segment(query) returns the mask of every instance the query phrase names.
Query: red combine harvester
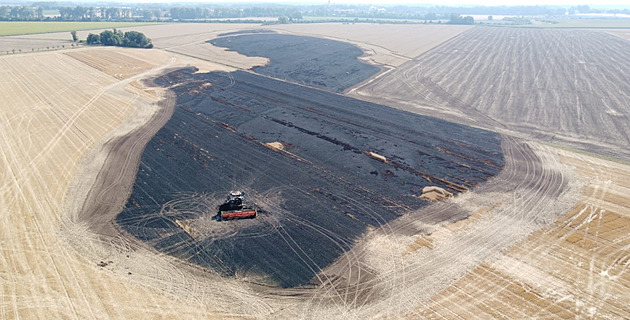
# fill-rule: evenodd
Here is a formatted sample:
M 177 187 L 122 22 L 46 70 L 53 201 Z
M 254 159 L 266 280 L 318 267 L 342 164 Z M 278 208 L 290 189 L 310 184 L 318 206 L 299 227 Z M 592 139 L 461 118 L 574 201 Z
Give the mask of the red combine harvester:
M 238 191 L 231 191 L 228 195 L 227 199 L 225 203 L 219 206 L 219 220 L 237 219 L 246 218 L 256 218 L 257 214 L 257 210 L 252 207 L 248 207 L 243 204 L 244 192 Z

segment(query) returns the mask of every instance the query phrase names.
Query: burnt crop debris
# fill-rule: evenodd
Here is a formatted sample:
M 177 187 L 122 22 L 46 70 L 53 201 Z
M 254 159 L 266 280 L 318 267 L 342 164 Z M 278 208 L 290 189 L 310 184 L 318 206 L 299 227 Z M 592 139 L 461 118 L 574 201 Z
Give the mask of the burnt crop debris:
M 253 71 L 265 75 L 340 93 L 374 75 L 379 71 L 378 67 L 364 63 L 357 58 L 363 55 L 362 50 L 352 44 L 320 38 L 269 33 L 253 33 L 221 37 L 208 41 L 213 45 L 227 48 L 245 55 L 270 58 L 270 62 L 266 65 L 261 67 L 253 67 Z
M 230 276 L 240 275 L 282 287 L 295 287 L 311 283 L 318 272 L 346 252 L 368 228 L 380 228 L 398 217 L 428 204 L 417 197 L 425 186 L 436 185 L 456 193 L 481 183 L 497 174 L 503 166 L 500 135 L 406 112 L 242 71 L 232 72 L 195 73 L 194 67 L 171 72 L 157 79 L 158 84 L 172 88 L 178 98 L 173 116 L 148 144 L 142 156 L 132 194 L 116 221 L 127 231 L 161 251 Z M 217 221 L 212 218 L 229 190 L 246 190 L 246 202 L 261 209 L 257 219 Z

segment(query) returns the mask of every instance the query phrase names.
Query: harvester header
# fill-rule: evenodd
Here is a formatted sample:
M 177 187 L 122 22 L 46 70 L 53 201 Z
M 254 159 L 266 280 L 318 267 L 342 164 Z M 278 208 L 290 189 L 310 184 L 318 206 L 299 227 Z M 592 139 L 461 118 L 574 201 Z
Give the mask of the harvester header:
M 244 197 L 245 193 L 241 191 L 230 191 L 225 202 L 219 208 L 219 219 L 222 220 L 234 219 L 249 218 L 256 218 L 257 214 L 257 210 L 255 208 L 244 205 Z

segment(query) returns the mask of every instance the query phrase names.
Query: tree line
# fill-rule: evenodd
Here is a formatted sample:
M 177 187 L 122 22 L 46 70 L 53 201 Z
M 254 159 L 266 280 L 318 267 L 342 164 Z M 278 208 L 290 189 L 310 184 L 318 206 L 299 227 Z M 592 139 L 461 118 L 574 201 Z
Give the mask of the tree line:
M 90 33 L 85 42 L 90 45 L 118 46 L 122 47 L 145 48 L 152 48 L 153 46 L 151 39 L 147 38 L 143 33 L 135 31 L 123 32 L 114 28 L 113 31 L 107 30 L 104 31 L 99 34 L 94 34 Z M 72 34 L 74 40 L 76 35 Z
M 473 25 L 474 23 L 474 18 L 471 16 L 467 16 L 463 17 L 457 14 L 452 14 L 450 19 L 447 24 L 467 25 Z
M 176 20 L 192 20 L 205 19 L 228 18 L 264 17 L 278 17 L 285 16 L 291 19 L 297 20 L 302 19 L 302 13 L 294 7 L 248 7 L 244 8 L 230 7 L 216 7 L 212 8 L 194 7 L 173 7 L 169 9 L 169 18 Z
M 44 18 L 44 9 L 41 7 L 17 6 L 0 6 L 0 20 L 17 20 L 21 21 L 26 20 L 40 20 Z
M 30 6 L 14 6 L 8 5 L 0 6 L 0 20 L 22 21 L 29 20 L 82 21 L 190 21 L 255 17 L 285 17 L 291 21 L 301 21 L 303 16 L 337 18 L 348 17 L 388 19 L 429 20 L 448 20 L 453 13 L 464 13 L 472 15 L 562 16 L 580 13 L 613 13 L 630 14 L 630 9 L 598 9 L 583 5 L 569 7 L 565 6 L 544 5 L 540 6 L 474 6 L 470 7 L 440 6 L 403 5 L 380 7 L 369 5 L 264 5 L 236 4 L 229 5 L 203 4 L 195 6 L 189 6 L 161 4 L 136 4 L 128 6 L 86 6 L 80 5 L 73 7 L 59 5 L 55 2 L 35 2 Z M 44 16 L 44 10 L 55 10 L 59 12 L 53 16 Z M 465 21 L 455 21 L 460 23 Z

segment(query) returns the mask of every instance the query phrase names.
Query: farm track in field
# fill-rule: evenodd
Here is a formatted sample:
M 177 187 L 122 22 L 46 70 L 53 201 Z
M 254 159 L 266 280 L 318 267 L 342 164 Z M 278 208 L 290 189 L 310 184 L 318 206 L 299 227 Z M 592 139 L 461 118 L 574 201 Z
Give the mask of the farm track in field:
M 365 110 L 354 119 L 330 105 L 307 107 L 316 94 L 297 93 L 297 108 L 263 112 L 261 106 L 283 103 L 276 95 L 294 92 L 284 80 L 273 94 L 264 91 L 268 80 L 245 72 L 215 73 L 213 77 L 172 87 L 170 93 L 139 80 L 169 66 L 197 66 L 203 71 L 230 70 L 207 61 L 220 53 L 219 63 L 250 68 L 265 61 L 210 47 L 207 38 L 252 25 L 183 25 L 138 27 L 162 36 L 153 41 L 172 52 L 95 48 L 0 57 L 0 97 L 5 103 L 0 114 L 0 201 L 6 213 L 0 216 L 0 318 L 204 318 L 349 319 L 630 318 L 630 199 L 630 166 L 540 144 L 551 142 L 626 159 L 628 103 L 626 40 L 594 30 L 473 29 L 444 31 L 450 40 L 431 50 L 420 43 L 422 32 L 418 31 L 416 42 L 400 43 L 386 36 L 399 26 L 349 26 L 349 40 L 383 48 L 383 60 L 399 65 L 421 51 L 426 53 L 348 92 L 368 100 L 505 133 L 501 142 L 505 168 L 491 180 L 450 200 L 420 208 L 383 193 L 412 178 L 437 180 L 445 187 L 477 185 L 456 174 L 414 175 L 409 169 L 432 154 L 441 164 L 425 161 L 425 166 L 463 170 L 481 180 L 496 173 L 477 157 L 463 157 L 462 148 L 491 158 L 497 154 L 474 148 L 476 140 L 460 143 L 471 135 L 456 131 L 456 137 L 434 134 L 441 129 L 451 132 L 457 127 L 445 123 L 427 137 L 434 146 L 457 141 L 451 148 L 399 157 L 404 150 L 417 150 L 415 128 L 427 126 L 406 121 L 373 121 Z M 150 236 L 164 220 L 172 229 L 162 235 L 191 244 L 193 239 L 209 238 L 195 249 L 210 250 L 214 242 L 236 237 L 251 242 L 277 235 L 293 261 L 314 268 L 310 285 L 284 289 L 258 271 L 236 272 L 230 277 L 159 252 L 121 229 L 113 219 L 122 209 L 151 211 L 156 217 L 134 225 Z M 205 188 L 175 189 L 174 197 L 161 199 L 144 182 L 155 176 L 159 188 L 195 183 L 174 168 L 140 160 L 140 149 L 167 118 L 176 102 L 174 93 L 188 102 L 180 128 L 200 119 L 210 124 L 192 135 L 202 141 L 211 136 L 227 144 L 242 143 L 257 152 L 244 160 L 238 150 L 230 154 L 232 168 L 205 165 L 219 163 L 223 145 L 212 143 L 214 150 L 198 143 L 186 144 L 169 130 L 147 145 L 150 152 L 187 160 L 222 179 L 211 180 L 213 187 L 257 186 L 258 178 L 239 180 L 241 167 L 275 158 L 279 163 L 264 173 L 268 180 L 262 191 L 249 193 L 264 212 L 259 218 L 218 225 L 208 214 L 225 194 Z M 305 207 L 313 213 L 323 206 L 336 206 L 335 216 L 352 226 L 366 226 L 358 237 L 343 237 L 343 224 L 332 226 L 305 220 L 286 208 L 287 200 L 324 199 Z M 294 162 L 299 169 L 332 167 L 312 176 L 323 185 L 347 187 L 327 193 L 286 180 L 287 170 Z M 343 253 L 327 267 L 317 263 L 313 244 L 299 240 L 303 234 L 312 235 Z M 276 27 L 300 34 L 322 34 L 339 39 L 338 29 L 328 24 L 321 30 L 309 30 L 304 25 Z M 123 207 L 137 168 L 143 205 Z M 312 141 L 332 145 L 339 158 L 307 152 Z M 274 121 L 262 126 L 268 130 L 251 130 L 254 112 Z M 23 37 L 65 42 L 66 33 Z M 346 168 L 365 177 L 340 176 L 334 173 L 360 162 L 363 168 Z M 361 152 L 376 149 L 391 162 L 386 164 Z M 167 240 L 161 249 L 193 255 Z M 374 146 L 360 138 L 367 131 L 375 134 Z M 383 219 L 382 212 L 396 212 L 397 219 Z M 326 125 L 320 128 L 307 125 L 315 118 Z M 202 109 L 210 103 L 215 110 L 204 116 Z M 415 27 L 400 26 L 414 37 Z M 388 136 L 398 137 L 394 144 L 384 143 Z
M 408 318 L 482 319 L 503 317 L 518 318 L 544 318 L 559 319 L 591 317 L 600 318 L 628 318 L 630 312 L 628 308 L 630 287 L 629 259 L 630 235 L 630 202 L 628 198 L 630 167 L 624 165 L 570 152 L 560 151 L 557 156 L 561 162 L 576 169 L 576 173 L 588 181 L 581 191 L 576 204 L 549 226 L 539 229 L 522 241 L 501 253 L 496 259 L 486 261 L 420 306 L 408 313 Z
M 369 100 L 386 101 L 391 105 L 405 109 L 520 136 L 573 147 L 610 156 L 627 157 L 630 144 L 630 128 L 627 124 L 630 115 L 630 58 L 625 52 L 630 52 L 630 42 L 601 31 L 573 30 L 544 30 L 509 28 L 489 28 L 479 27 L 467 31 L 383 76 L 355 90 L 354 94 Z
M 355 247 L 322 273 L 326 279 L 305 310 L 306 314 L 317 314 L 323 310 L 331 311 L 336 304 L 340 310 L 352 310 L 348 315 L 369 317 L 402 314 L 412 311 L 414 306 L 426 305 L 432 296 L 449 287 L 453 278 L 457 279 L 468 273 L 483 261 L 490 261 L 507 248 L 526 238 L 528 234 L 549 223 L 571 208 L 574 197 L 571 192 L 575 188 L 569 180 L 571 173 L 566 167 L 558 163 L 558 156 L 549 148 L 537 146 L 534 150 L 528 144 L 508 138 L 503 143 L 506 160 L 505 169 L 491 181 L 460 199 L 424 208 L 393 221 L 371 233 Z
M 0 171 L 0 197 L 4 210 L 0 235 L 0 318 L 65 318 L 69 319 L 96 318 L 106 315 L 114 317 L 134 316 L 137 311 L 114 305 L 111 292 L 101 288 L 119 289 L 128 286 L 108 275 L 100 273 L 97 266 L 86 257 L 81 257 L 66 242 L 61 230 L 74 225 L 65 208 L 65 198 L 70 188 L 70 181 L 77 173 L 76 167 L 82 155 L 115 126 L 132 113 L 135 105 L 151 109 L 145 93 L 137 89 L 126 90 L 124 83 L 116 84 L 112 77 L 98 73 L 82 63 L 60 53 L 48 53 L 1 58 L 2 72 L 0 87 L 3 106 L 0 116 Z M 82 245 L 87 245 L 95 236 L 91 234 L 73 234 L 69 237 L 80 237 Z M 116 294 L 126 295 L 132 301 L 139 297 L 123 288 Z M 149 304 L 155 297 L 143 301 Z

